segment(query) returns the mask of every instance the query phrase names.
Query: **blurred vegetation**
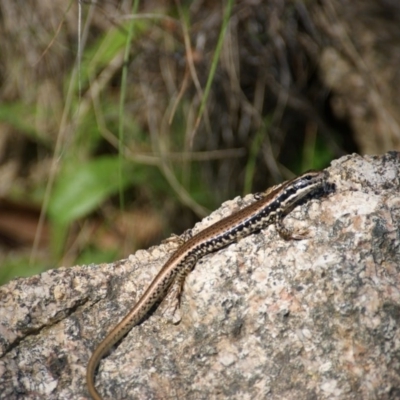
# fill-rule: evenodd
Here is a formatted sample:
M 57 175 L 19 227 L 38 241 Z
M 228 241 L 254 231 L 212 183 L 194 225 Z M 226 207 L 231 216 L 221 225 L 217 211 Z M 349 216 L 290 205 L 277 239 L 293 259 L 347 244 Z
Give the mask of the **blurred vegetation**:
M 78 2 L 27 3 L 24 7 L 7 0 L 0 7 L 0 50 L 3 55 L 0 66 L 0 165 L 2 178 L 0 188 L 0 284 L 15 276 L 24 276 L 63 265 L 108 262 L 125 257 L 136 250 L 157 243 L 171 232 L 180 233 L 219 206 L 221 202 L 236 195 L 264 189 L 309 169 L 324 169 L 334 157 L 357 150 L 346 119 L 336 118 L 330 104 L 332 94 L 319 73 L 319 54 L 325 47 L 311 10 L 318 3 L 289 1 L 161 2 L 81 2 L 82 18 L 79 22 Z

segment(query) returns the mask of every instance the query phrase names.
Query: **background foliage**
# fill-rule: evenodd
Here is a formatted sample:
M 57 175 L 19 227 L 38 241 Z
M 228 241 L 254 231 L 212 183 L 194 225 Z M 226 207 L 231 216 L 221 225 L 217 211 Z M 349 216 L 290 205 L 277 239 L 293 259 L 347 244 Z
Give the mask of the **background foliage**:
M 311 168 L 325 168 L 331 160 L 349 152 L 380 153 L 400 147 L 398 50 L 400 34 L 400 7 L 396 2 L 332 0 L 328 2 L 283 0 L 259 1 L 107 1 L 66 3 L 62 1 L 21 3 L 4 0 L 0 5 L 0 215 L 0 282 L 63 265 L 106 262 L 125 257 L 139 248 L 155 244 L 171 232 L 180 233 L 227 199 L 239 194 L 262 190 Z

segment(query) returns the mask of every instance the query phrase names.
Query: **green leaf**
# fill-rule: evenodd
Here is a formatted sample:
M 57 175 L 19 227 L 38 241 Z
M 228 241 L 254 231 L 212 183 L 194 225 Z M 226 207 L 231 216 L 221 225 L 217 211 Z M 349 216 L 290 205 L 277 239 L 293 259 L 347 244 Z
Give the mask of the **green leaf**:
M 62 224 L 67 224 L 90 213 L 95 209 L 108 197 L 118 192 L 120 187 L 125 188 L 129 183 L 129 173 L 123 173 L 121 179 L 119 173 L 119 166 L 120 160 L 116 157 L 102 157 L 82 164 L 68 165 L 60 175 L 51 198 L 48 211 L 50 217 L 55 223 Z
M 39 140 L 40 141 L 44 141 L 38 135 L 37 131 L 36 131 L 34 122 L 35 118 L 35 109 L 33 106 L 16 102 L 5 104 L 0 104 L 0 121 L 4 121 L 12 126 L 16 129 L 30 136 Z
M 102 250 L 97 248 L 86 248 L 76 261 L 76 264 L 80 265 L 97 264 L 111 262 L 118 257 L 118 249 L 111 250 L 113 249 L 106 249 Z
M 16 256 L 15 254 L 10 256 L 6 256 L 4 260 L 2 260 L 2 265 L 0 271 L 0 286 L 5 284 L 11 280 L 16 278 L 23 277 L 28 277 L 45 271 L 49 267 L 39 264 L 29 265 L 29 261 L 28 257 L 22 256 Z
M 107 68 L 118 53 L 124 50 L 126 43 L 129 26 L 131 22 L 127 21 L 126 23 L 120 25 L 114 29 L 110 29 L 104 34 L 99 36 L 99 38 L 89 47 L 83 53 L 80 67 L 81 73 L 82 85 L 84 86 L 89 83 L 88 79 L 91 77 L 92 79 L 105 68 Z M 133 42 L 141 37 L 147 30 L 151 26 L 148 21 L 141 21 L 137 20 L 135 23 L 135 35 L 131 38 Z M 68 85 L 70 81 L 70 77 L 69 76 L 65 83 Z

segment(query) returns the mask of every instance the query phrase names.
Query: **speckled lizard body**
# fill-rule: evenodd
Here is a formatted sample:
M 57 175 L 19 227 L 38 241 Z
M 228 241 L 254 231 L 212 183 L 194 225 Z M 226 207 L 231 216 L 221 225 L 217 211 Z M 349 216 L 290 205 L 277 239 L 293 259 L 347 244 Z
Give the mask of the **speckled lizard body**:
M 94 381 L 95 372 L 103 356 L 136 325 L 140 322 L 157 302 L 164 298 L 172 284 L 177 281 L 181 288 L 186 275 L 192 270 L 198 259 L 209 253 L 216 251 L 235 241 L 274 223 L 280 235 L 286 238 L 297 238 L 282 224 L 283 217 L 297 205 L 305 200 L 329 193 L 335 187 L 327 182 L 328 176 L 328 171 L 310 171 L 292 180 L 276 186 L 255 196 L 257 200 L 248 206 L 210 226 L 192 237 L 180 246 L 165 264 L 135 305 L 125 317 L 118 323 L 98 346 L 93 353 L 88 364 L 86 377 L 89 393 L 94 400 L 103 400 L 96 389 Z

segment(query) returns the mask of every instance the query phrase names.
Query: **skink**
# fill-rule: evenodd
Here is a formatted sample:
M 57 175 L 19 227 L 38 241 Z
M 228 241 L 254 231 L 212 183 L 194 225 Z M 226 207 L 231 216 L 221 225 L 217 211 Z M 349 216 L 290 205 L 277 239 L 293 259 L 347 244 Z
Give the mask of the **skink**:
M 291 238 L 299 238 L 292 235 L 292 232 L 283 225 L 283 217 L 297 205 L 309 199 L 321 196 L 333 191 L 334 186 L 327 181 L 329 175 L 327 171 L 309 171 L 294 179 L 273 187 L 265 192 L 256 195 L 256 201 L 248 206 L 210 226 L 192 237 L 184 243 L 175 251 L 156 276 L 142 296 L 130 311 L 111 331 L 98 346 L 93 353 L 88 364 L 86 378 L 89 393 L 94 400 L 103 400 L 95 387 L 94 378 L 97 367 L 105 354 L 136 325 L 141 322 L 153 306 L 159 301 L 164 298 L 172 284 L 176 282 L 182 287 L 186 275 L 192 270 L 198 259 L 209 253 L 214 252 L 248 235 L 274 223 L 280 235 L 286 239 Z

